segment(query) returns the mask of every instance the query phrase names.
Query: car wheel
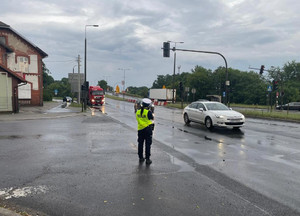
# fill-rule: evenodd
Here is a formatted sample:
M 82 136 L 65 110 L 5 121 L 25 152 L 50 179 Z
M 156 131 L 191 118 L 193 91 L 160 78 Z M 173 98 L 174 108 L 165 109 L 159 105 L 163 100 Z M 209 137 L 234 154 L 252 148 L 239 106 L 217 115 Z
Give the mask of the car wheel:
M 205 122 L 205 124 L 206 128 L 210 130 L 213 129 L 213 123 L 211 118 L 210 117 L 206 117 Z
M 186 125 L 187 123 L 187 125 L 192 121 L 190 121 L 187 113 L 185 113 L 184 116 L 184 121 Z

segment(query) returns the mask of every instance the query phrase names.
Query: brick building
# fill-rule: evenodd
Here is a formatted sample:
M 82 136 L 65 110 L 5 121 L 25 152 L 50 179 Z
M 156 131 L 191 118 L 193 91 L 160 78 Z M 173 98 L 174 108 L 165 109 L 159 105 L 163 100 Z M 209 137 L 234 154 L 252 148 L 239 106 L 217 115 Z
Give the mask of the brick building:
M 24 85 L 27 83 L 25 79 L 14 72 L 5 67 L 4 65 L 0 64 L 0 113 L 3 112 L 11 112 L 15 113 L 19 112 L 18 92 L 18 88 L 20 85 Z M 0 44 L 0 46 L 0 51 L 2 48 Z
M 0 64 L 2 67 L 2 71 L 10 71 L 26 80 L 27 82 L 18 87 L 18 95 L 19 103 L 24 105 L 41 106 L 43 105 L 43 80 L 42 59 L 48 56 L 47 54 L 35 45 L 18 33 L 8 25 L 0 21 Z

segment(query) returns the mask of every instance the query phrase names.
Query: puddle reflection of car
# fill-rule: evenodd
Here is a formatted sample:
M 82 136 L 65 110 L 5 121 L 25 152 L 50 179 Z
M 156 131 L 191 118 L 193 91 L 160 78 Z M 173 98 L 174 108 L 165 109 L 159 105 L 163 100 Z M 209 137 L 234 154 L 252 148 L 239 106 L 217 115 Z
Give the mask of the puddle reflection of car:
M 290 103 L 282 105 L 280 105 L 276 106 L 276 109 L 281 110 L 296 110 L 300 111 L 300 102 L 290 102 Z
M 142 105 L 142 99 L 137 99 L 134 104 L 134 112 L 136 113 L 138 109 L 140 109 Z M 150 107 L 150 110 L 153 114 L 154 112 L 154 105 L 152 102 L 149 107 Z
M 72 102 L 72 98 L 68 96 L 67 96 L 63 98 L 63 102 Z
M 209 129 L 213 129 L 215 127 L 221 127 L 237 129 L 243 126 L 245 122 L 245 118 L 244 115 L 229 108 L 223 104 L 218 102 L 204 101 L 196 101 L 184 108 L 183 114 L 184 122 L 188 124 L 192 122 L 203 124 Z

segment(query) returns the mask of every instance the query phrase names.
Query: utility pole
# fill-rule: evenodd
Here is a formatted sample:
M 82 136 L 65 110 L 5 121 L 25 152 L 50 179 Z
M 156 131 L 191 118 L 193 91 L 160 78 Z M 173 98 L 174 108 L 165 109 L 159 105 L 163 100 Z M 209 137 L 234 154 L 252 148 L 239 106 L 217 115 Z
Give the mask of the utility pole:
M 80 68 L 80 55 L 78 55 L 77 64 L 78 62 L 78 90 L 77 103 L 80 104 L 81 100 L 80 96 L 81 92 L 81 83 Z
M 124 69 L 126 68 L 118 68 L 118 70 L 123 70 L 124 74 L 124 78 L 123 76 L 124 80 L 122 81 L 123 87 L 123 100 L 125 96 L 125 71 L 127 70 L 131 70 L 128 68 Z
M 176 62 L 176 44 L 178 43 L 182 43 L 180 44 L 185 43 L 181 41 L 179 42 L 172 41 L 168 41 L 168 43 L 174 43 L 173 52 L 174 50 L 174 62 L 173 71 L 172 86 L 173 95 L 172 98 L 172 102 L 174 105 L 175 101 L 175 78 Z

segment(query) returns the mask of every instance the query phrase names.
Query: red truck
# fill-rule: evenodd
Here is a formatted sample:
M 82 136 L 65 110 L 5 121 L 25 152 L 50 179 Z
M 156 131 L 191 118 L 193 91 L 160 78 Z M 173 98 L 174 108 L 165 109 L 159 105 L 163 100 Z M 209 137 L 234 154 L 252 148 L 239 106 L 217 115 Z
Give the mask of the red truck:
M 105 102 L 105 94 L 103 89 L 99 86 L 89 86 L 88 97 L 88 105 L 92 106 L 103 105 Z

